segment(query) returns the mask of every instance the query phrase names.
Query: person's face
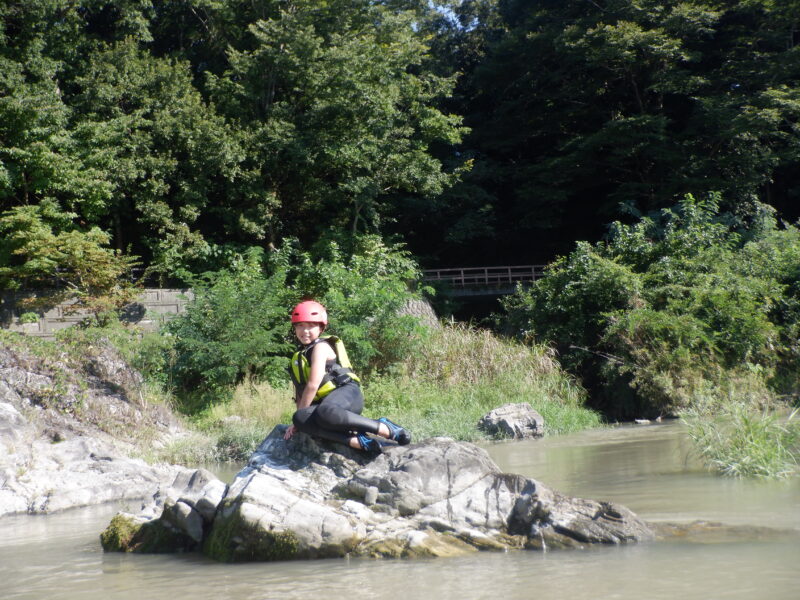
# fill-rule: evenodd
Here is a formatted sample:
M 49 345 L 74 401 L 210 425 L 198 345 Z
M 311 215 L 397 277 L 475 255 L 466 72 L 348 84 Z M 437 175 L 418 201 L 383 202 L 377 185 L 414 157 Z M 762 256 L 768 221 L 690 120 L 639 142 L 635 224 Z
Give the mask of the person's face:
M 312 322 L 299 322 L 293 324 L 294 332 L 299 342 L 304 345 L 307 345 L 315 341 L 321 334 L 322 330 L 322 326 L 320 323 Z

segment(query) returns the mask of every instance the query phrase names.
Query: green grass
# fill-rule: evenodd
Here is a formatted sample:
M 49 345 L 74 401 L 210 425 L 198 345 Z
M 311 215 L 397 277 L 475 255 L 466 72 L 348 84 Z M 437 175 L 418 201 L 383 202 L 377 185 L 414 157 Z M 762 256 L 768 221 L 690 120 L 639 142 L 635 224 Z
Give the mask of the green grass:
M 408 428 L 416 440 L 439 436 L 469 441 L 488 439 L 477 427 L 478 420 L 492 409 L 507 403 L 528 402 L 543 416 L 547 435 L 600 426 L 600 415 L 583 407 L 585 393 L 559 366 L 551 351 L 544 347 L 531 347 L 502 340 L 490 332 L 452 324 L 432 332 L 419 353 L 409 357 L 391 373 L 373 377 L 363 385 L 366 399 L 365 415 L 372 417 L 386 416 Z M 244 460 L 277 423 L 290 423 L 294 407 L 291 388 L 275 389 L 264 383 L 247 382 L 237 386 L 229 400 L 217 402 L 194 415 L 190 420 L 199 432 L 213 440 L 206 448 L 208 460 Z M 187 442 L 187 448 L 173 448 L 176 459 L 193 445 Z
M 387 377 L 370 383 L 366 392 L 367 400 L 365 414 L 372 417 L 387 416 L 407 427 L 417 440 L 438 436 L 445 436 L 460 440 L 474 441 L 487 439 L 487 435 L 476 427 L 480 418 L 493 409 L 508 403 L 527 402 L 543 416 L 547 434 L 565 433 L 600 425 L 600 416 L 576 403 L 564 402 L 562 398 L 549 393 L 547 382 L 540 386 L 522 382 L 507 374 L 488 381 L 462 386 L 453 384 L 439 385 L 426 381 Z
M 544 417 L 547 434 L 563 433 L 599 426 L 601 422 L 600 415 L 584 407 L 585 392 L 572 378 L 562 371 L 551 350 L 544 346 L 528 346 L 503 339 L 490 332 L 455 323 L 432 332 L 421 352 L 409 358 L 397 373 L 372 379 L 366 387 L 367 406 L 365 412 L 369 417 L 386 416 L 395 419 L 411 430 L 417 440 L 438 435 L 473 441 L 487 438 L 477 427 L 478 420 L 492 409 L 508 403 L 527 402 Z
M 703 458 L 710 467 L 724 475 L 738 477 L 782 478 L 797 474 L 800 455 L 800 421 L 797 417 L 797 409 L 786 418 L 782 418 L 779 414 L 741 403 L 730 403 L 719 407 L 714 410 L 692 409 L 682 416 L 688 427 L 689 434 Z
M 287 388 L 279 389 L 272 388 L 269 384 L 247 381 L 237 385 L 228 401 L 220 401 L 206 407 L 190 419 L 191 424 L 200 432 L 212 440 L 207 461 L 246 460 L 255 449 L 278 423 L 290 423 L 294 406 L 291 389 Z

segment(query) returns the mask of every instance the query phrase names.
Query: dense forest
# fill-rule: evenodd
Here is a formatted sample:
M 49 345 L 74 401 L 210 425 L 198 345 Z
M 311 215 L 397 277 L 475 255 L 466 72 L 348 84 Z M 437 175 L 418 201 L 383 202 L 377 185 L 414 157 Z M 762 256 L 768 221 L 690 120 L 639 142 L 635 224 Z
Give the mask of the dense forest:
M 311 251 L 333 239 L 346 245 L 363 232 L 406 244 L 423 266 L 543 263 L 570 251 L 575 240 L 600 240 L 612 220 L 631 221 L 673 204 L 687 193 L 721 192 L 723 213 L 744 227 L 764 202 L 790 223 L 800 215 L 800 51 L 800 4 L 795 0 L 684 1 L 416 0 L 3 0 L 0 13 L 0 273 L 6 287 L 70 262 L 47 248 L 116 249 L 168 281 L 227 266 L 250 247 L 275 248 L 292 238 Z

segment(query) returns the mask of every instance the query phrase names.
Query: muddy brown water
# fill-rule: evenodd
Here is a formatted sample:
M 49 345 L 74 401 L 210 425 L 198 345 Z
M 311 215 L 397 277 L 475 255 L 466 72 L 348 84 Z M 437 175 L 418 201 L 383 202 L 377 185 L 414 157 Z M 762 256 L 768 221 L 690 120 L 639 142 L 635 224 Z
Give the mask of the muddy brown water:
M 97 537 L 120 505 L 75 510 L 48 516 L 17 516 L 0 519 L 0 599 L 152 599 L 156 600 L 209 599 L 243 600 L 352 597 L 413 600 L 632 599 L 800 599 L 800 537 L 774 539 L 745 535 L 721 542 L 702 543 L 679 541 L 591 549 L 586 551 L 481 553 L 455 559 L 387 560 L 350 559 L 249 564 L 219 564 L 197 555 L 143 555 L 103 554 Z M 623 503 L 647 520 L 688 522 L 701 519 L 731 524 L 800 529 L 800 480 L 776 482 L 725 479 L 705 472 L 691 455 L 689 443 L 680 424 L 612 428 L 537 441 L 495 444 L 486 448 L 504 471 L 522 473 L 567 494 Z M 231 479 L 233 471 L 221 471 L 220 476 Z

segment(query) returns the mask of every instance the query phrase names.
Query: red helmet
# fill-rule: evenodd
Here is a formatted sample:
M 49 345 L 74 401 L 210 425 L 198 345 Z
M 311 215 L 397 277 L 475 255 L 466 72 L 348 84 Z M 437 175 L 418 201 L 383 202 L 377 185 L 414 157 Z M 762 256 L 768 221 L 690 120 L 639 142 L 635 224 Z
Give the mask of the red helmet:
M 316 322 L 327 326 L 328 322 L 327 313 L 325 307 L 319 303 L 314 301 L 305 301 L 300 303 L 292 310 L 291 323 L 304 322 Z

